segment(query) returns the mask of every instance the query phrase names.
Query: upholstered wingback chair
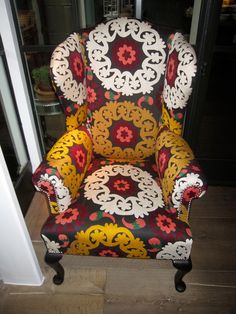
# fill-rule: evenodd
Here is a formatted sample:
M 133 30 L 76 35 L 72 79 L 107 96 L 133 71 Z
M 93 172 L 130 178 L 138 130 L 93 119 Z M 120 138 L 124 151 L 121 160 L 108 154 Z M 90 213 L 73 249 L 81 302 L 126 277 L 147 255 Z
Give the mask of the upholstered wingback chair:
M 51 149 L 34 174 L 33 181 L 37 190 L 46 193 L 49 202 L 50 214 L 42 229 L 41 234 L 47 248 L 45 260 L 57 272 L 53 280 L 55 284 L 62 284 L 64 277 L 64 271 L 59 261 L 64 254 L 138 258 L 145 259 L 171 259 L 176 269 L 175 284 L 177 291 L 184 291 L 186 287 L 182 277 L 192 268 L 190 256 L 193 241 L 188 219 L 191 201 L 205 193 L 206 185 L 201 170 L 189 146 L 181 136 L 186 107 L 192 91 L 192 83 L 197 71 L 195 51 L 180 33 L 170 34 L 160 33 L 148 23 L 133 19 L 119 18 L 98 25 L 88 32 L 72 34 L 56 48 L 52 55 L 50 67 L 53 84 L 66 116 L 67 131 Z

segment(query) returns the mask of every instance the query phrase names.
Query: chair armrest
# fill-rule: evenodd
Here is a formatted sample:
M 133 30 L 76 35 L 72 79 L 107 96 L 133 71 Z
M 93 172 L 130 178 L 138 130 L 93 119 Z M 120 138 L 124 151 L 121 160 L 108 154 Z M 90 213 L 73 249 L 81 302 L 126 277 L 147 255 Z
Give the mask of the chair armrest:
M 87 129 L 81 126 L 80 128 L 65 133 L 54 145 L 48 153 L 45 159 L 41 163 L 33 175 L 33 183 L 38 191 L 46 193 L 49 200 L 50 208 L 52 215 L 66 210 L 71 203 L 77 198 L 80 185 L 83 179 L 91 160 L 92 154 L 92 143 L 90 135 Z
M 175 212 L 177 211 L 179 217 L 183 220 L 187 221 L 189 208 L 193 199 L 201 197 L 205 192 L 207 188 L 206 180 L 200 167 L 196 159 L 195 158 L 191 149 L 185 140 L 179 135 L 171 131 L 166 127 L 162 127 L 158 135 L 156 146 L 156 162 L 163 194 L 164 201 L 168 210 Z

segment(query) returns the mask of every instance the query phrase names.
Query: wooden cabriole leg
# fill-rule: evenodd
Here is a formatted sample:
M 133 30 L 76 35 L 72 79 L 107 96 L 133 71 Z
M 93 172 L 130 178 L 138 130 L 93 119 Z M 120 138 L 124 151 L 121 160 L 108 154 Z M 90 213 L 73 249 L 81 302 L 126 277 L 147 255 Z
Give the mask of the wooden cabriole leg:
M 186 288 L 186 285 L 184 281 L 182 280 L 185 275 L 192 270 L 192 264 L 190 256 L 188 260 L 173 260 L 173 265 L 177 270 L 176 274 L 175 275 L 175 287 L 178 292 L 184 292 Z
M 59 253 L 51 253 L 47 252 L 45 256 L 45 261 L 47 265 L 48 265 L 56 271 L 56 275 L 53 278 L 53 283 L 57 285 L 59 285 L 63 283 L 64 279 L 64 269 L 60 263 L 59 262 L 63 256 L 63 254 Z

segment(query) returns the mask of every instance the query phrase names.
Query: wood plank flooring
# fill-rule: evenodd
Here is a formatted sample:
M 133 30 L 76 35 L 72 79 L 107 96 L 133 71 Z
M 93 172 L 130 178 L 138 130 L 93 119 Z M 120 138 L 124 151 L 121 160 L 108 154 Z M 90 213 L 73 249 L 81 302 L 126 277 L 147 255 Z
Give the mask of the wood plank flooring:
M 53 271 L 45 265 L 43 260 L 45 249 L 39 234 L 40 229 L 48 214 L 47 202 L 44 195 L 36 193 L 26 216 L 26 222 L 43 272 L 45 276 L 45 283 L 40 287 L 35 287 L 0 285 L 0 313 L 6 314 L 15 313 L 23 314 L 54 313 L 113 314 L 117 313 L 128 314 L 180 313 L 221 314 L 236 313 L 236 187 L 210 187 L 205 197 L 193 203 L 190 220 L 194 237 L 194 245 L 192 254 L 193 270 L 186 276 L 187 290 L 182 294 L 176 292 L 173 285 L 174 269 L 169 261 L 140 260 L 118 259 L 95 257 L 64 256 L 62 262 L 65 269 L 65 282 L 60 287 L 52 284 Z

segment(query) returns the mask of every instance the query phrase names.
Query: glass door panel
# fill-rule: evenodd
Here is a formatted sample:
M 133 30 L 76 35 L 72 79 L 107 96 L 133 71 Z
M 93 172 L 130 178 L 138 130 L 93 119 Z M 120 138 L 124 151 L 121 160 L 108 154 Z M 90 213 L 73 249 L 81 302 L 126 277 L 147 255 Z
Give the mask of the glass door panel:
M 16 183 L 19 177 L 26 166 L 28 161 L 25 145 L 20 127 L 20 124 L 18 119 L 13 97 L 11 91 L 8 80 L 7 75 L 5 68 L 3 56 L 1 56 L 0 59 L 0 144 L 2 148 L 3 152 L 8 168 L 13 183 Z
M 155 1 L 151 0 L 142 1 L 143 19 L 145 19 L 160 27 L 168 29 L 173 30 L 179 31 L 184 34 L 189 35 L 190 33 L 192 19 L 194 4 L 195 0 L 179 0 L 175 1 L 171 0 L 159 0 Z
M 21 35 L 22 44 L 27 45 L 51 45 L 56 44 L 64 39 L 66 34 L 69 34 L 73 29 L 73 13 L 72 2 L 74 1 L 68 0 L 35 0 L 29 1 L 15 0 L 15 6 L 17 15 L 17 19 L 19 24 Z
M 203 109 L 195 153 L 204 167 L 210 182 L 216 184 L 236 184 L 236 143 L 234 125 L 236 111 L 235 102 L 235 89 L 236 55 L 236 0 L 222 1 L 221 11 L 218 16 L 218 25 L 216 30 L 216 38 L 213 44 L 211 62 L 207 61 L 210 65 L 209 74 L 206 84 L 206 95 L 203 104 Z

